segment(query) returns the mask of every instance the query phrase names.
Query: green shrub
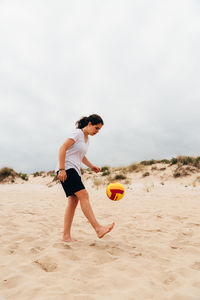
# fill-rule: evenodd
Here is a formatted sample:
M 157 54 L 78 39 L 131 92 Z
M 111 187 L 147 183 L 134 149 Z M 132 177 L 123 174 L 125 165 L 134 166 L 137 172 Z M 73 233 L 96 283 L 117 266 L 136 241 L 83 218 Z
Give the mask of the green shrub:
M 124 179 L 128 178 L 124 175 L 122 174 L 117 174 L 117 176 L 116 174 L 114 178 L 117 180 Z
M 163 159 L 160 161 L 161 163 L 170 164 L 170 160 L 166 159 Z
M 44 177 L 46 173 L 43 171 L 38 172 L 38 171 L 34 173 L 31 174 L 35 177 L 42 176 Z M 54 173 L 54 171 L 50 171 L 46 174 L 48 175 L 52 175 L 50 174 Z M 20 174 L 22 174 L 21 172 Z
M 200 156 L 196 157 L 194 164 L 195 167 L 200 168 Z
M 175 158 L 173 157 L 170 161 L 172 165 L 176 164 L 177 162 L 177 158 Z
M 52 171 L 48 171 L 47 174 L 49 176 L 53 176 L 51 177 L 55 176 L 55 170 L 50 170 Z M 42 173 L 42 172 L 41 171 L 41 173 Z
M 36 177 L 41 176 L 39 172 L 36 172 L 32 174 L 35 178 Z
M 147 160 L 141 162 L 139 163 L 146 166 L 154 164 L 158 161 L 156 161 L 152 159 L 152 160 L 147 161 Z
M 103 172 L 102 175 L 103 176 L 111 175 L 110 174 L 110 172 L 111 171 L 107 170 Z
M 104 166 L 102 167 L 101 168 L 101 172 L 104 172 L 109 170 L 109 167 L 108 166 Z
M 19 173 L 20 176 L 23 180 L 28 181 L 28 175 L 25 173 Z

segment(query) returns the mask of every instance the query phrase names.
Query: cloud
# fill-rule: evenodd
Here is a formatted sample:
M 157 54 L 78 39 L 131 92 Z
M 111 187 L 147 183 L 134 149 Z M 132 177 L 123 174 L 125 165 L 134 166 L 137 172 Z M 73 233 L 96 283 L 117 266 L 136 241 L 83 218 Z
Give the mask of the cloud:
M 1 166 L 8 165 L 22 171 L 30 172 L 42 169 L 51 170 L 56 164 L 59 147 L 66 137 L 67 133 L 81 116 L 96 113 L 101 114 L 105 122 L 101 133 L 91 141 L 88 157 L 97 164 L 121 165 L 144 159 L 168 157 L 180 154 L 198 155 L 199 143 L 198 130 L 200 123 L 198 114 L 200 89 L 198 79 L 200 74 L 199 51 L 200 41 L 198 37 L 200 28 L 199 13 L 200 8 L 197 1 L 125 1 L 59 1 L 50 1 L 23 1 L 0 1 L 0 26 L 4 29 L 0 39 L 1 52 L 0 65 L 1 72 L 0 77 L 2 83 L 0 91 L 1 105 L 0 117 L 1 131 Z

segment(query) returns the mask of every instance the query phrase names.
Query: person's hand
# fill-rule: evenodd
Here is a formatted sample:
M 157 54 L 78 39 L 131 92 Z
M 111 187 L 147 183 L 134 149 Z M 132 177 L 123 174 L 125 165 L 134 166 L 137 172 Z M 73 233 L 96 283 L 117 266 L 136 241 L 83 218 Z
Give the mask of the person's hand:
M 91 168 L 91 170 L 97 173 L 100 172 L 101 169 L 98 167 L 93 165 Z
M 63 182 L 66 181 L 67 177 L 66 171 L 64 170 L 60 170 L 58 174 L 58 179 Z

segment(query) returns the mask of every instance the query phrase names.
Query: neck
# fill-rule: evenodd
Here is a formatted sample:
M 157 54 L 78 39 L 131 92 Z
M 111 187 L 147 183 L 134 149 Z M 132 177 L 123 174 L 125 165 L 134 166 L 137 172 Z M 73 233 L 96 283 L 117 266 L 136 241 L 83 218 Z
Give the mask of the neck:
M 82 130 L 85 136 L 88 136 L 87 128 L 85 127 L 83 128 L 82 129 Z

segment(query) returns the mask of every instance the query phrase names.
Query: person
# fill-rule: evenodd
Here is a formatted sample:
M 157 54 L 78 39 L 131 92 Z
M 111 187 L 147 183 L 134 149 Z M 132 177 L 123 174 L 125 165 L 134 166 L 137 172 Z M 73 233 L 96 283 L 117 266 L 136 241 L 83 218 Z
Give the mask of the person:
M 71 227 L 76 207 L 79 201 L 82 211 L 96 232 L 98 238 L 102 238 L 106 234 L 112 230 L 114 226 L 114 222 L 105 226 L 101 225 L 97 220 L 95 216 L 89 201 L 89 195 L 81 179 L 81 164 L 82 162 L 93 171 L 97 173 L 100 171 L 100 168 L 92 164 L 85 156 L 89 145 L 89 136 L 93 136 L 97 134 L 104 124 L 102 119 L 98 114 L 93 114 L 88 117 L 83 117 L 76 122 L 76 129 L 69 134 L 67 139 L 59 149 L 59 160 L 56 168 L 56 172 L 61 183 L 65 193 L 68 198 L 68 204 L 65 211 L 64 220 L 64 229 L 62 241 L 67 242 L 73 242 L 74 240 L 71 236 Z

